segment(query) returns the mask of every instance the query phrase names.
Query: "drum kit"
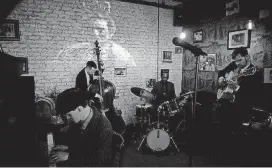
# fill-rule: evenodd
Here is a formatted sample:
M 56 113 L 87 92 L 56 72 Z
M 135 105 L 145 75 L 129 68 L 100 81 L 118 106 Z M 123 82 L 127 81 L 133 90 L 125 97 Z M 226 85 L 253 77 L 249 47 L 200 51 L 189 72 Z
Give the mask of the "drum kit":
M 154 152 L 158 152 L 166 150 L 171 142 L 179 153 L 179 150 L 172 136 L 177 132 L 174 131 L 180 130 L 184 131 L 186 126 L 185 123 L 187 123 L 186 118 L 186 113 L 182 109 L 183 105 L 180 100 L 185 100 L 187 96 L 194 92 L 184 94 L 172 100 L 163 102 L 159 105 L 157 109 L 155 109 L 150 102 L 156 97 L 152 93 L 146 90 L 141 88 L 133 87 L 130 91 L 137 96 L 146 100 L 145 104 L 136 105 L 136 122 L 135 127 L 140 128 L 135 132 L 133 137 L 141 141 L 137 150 L 139 150 L 145 141 L 146 146 Z M 184 115 L 181 117 L 177 116 L 178 113 Z M 156 113 L 156 117 L 154 117 L 154 112 Z M 170 123 L 174 121 L 178 123 Z M 179 120 L 172 120 L 177 118 Z

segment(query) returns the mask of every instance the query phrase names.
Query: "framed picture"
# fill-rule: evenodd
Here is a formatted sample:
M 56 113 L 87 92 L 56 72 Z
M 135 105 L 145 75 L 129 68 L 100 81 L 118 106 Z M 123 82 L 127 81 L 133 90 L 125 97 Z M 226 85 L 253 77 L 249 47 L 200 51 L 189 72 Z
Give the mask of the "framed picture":
M 115 67 L 114 70 L 114 76 L 126 76 L 127 74 L 127 68 L 125 67 Z
M 0 41 L 18 41 L 20 40 L 19 31 L 19 21 L 17 20 L 4 20 L 6 21 L 2 21 L 4 22 L 0 24 Z
M 251 31 L 246 29 L 242 30 L 234 31 L 229 31 L 227 41 L 228 39 L 227 43 L 227 47 L 228 51 L 229 49 L 233 49 L 241 47 L 244 47 L 249 48 L 250 46 L 251 35 Z
M 17 63 L 19 66 L 19 68 L 21 72 L 21 74 L 28 74 L 29 73 L 28 66 L 28 58 L 22 57 L 16 57 L 15 59 Z
M 167 74 L 168 78 L 169 76 L 169 69 L 161 69 L 161 76 L 163 74 Z
M 199 31 L 194 31 L 193 34 L 193 42 L 196 43 L 204 41 L 203 40 L 203 30 L 197 30 Z
M 163 62 L 172 62 L 172 51 L 163 51 Z
M 175 47 L 175 54 L 182 54 L 183 49 L 181 48 L 183 47 Z
M 272 68 L 264 68 L 264 83 L 272 83 Z
M 232 15 L 236 13 L 239 13 L 239 0 L 233 0 L 233 1 L 226 3 L 226 16 L 228 16 Z
M 202 71 L 214 71 L 216 70 L 215 66 L 216 68 L 215 64 L 216 66 L 216 54 L 209 54 L 206 56 L 200 56 L 199 65 L 199 70 Z

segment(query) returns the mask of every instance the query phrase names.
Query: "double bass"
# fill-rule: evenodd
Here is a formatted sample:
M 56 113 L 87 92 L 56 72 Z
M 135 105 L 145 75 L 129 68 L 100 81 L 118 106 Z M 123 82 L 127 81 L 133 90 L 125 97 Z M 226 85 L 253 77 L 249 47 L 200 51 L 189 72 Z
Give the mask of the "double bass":
M 98 73 L 99 77 L 98 80 L 95 80 L 94 86 L 97 86 L 97 82 L 99 87 L 98 90 L 96 89 L 95 88 L 96 92 L 99 91 L 99 93 L 103 98 L 102 102 L 101 102 L 99 110 L 101 111 L 104 116 L 107 111 L 109 111 L 109 105 L 106 105 L 104 100 L 105 96 L 104 91 L 105 87 L 104 89 L 104 84 L 105 84 L 102 76 L 102 72 L 100 54 L 100 49 L 98 41 L 95 41 L 95 52 L 97 57 Z M 111 89 L 113 88 L 109 88 L 107 89 Z M 114 96 L 113 94 L 112 96 Z
M 113 83 L 109 81 L 104 79 L 102 75 L 103 71 L 102 66 L 100 55 L 100 49 L 98 41 L 96 41 L 95 44 L 95 51 L 97 58 L 98 75 L 98 79 L 95 79 L 93 84 L 87 89 L 91 90 L 98 94 L 102 96 L 103 99 L 102 102 L 95 104 L 99 111 L 100 110 L 102 114 L 108 118 L 112 125 L 114 131 L 120 134 L 124 133 L 125 129 L 125 123 L 121 115 L 121 113 L 117 114 L 113 102 L 116 97 L 115 95 L 116 91 L 116 89 Z

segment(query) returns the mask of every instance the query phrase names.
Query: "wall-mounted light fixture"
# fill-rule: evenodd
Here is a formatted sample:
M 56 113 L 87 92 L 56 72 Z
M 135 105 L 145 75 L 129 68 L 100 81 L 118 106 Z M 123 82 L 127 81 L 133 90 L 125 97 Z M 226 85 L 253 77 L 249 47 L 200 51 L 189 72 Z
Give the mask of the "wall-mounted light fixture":
M 179 37 L 180 37 L 182 40 L 186 38 L 186 33 L 185 32 L 181 32 Z
M 254 29 L 253 28 L 253 21 L 251 20 L 249 20 L 247 25 L 247 29 L 250 30 Z

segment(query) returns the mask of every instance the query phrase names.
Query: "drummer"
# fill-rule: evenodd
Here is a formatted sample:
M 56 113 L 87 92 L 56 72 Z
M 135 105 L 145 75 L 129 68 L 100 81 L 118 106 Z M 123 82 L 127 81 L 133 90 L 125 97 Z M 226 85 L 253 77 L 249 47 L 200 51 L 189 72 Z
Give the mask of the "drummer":
M 155 95 L 155 98 L 152 103 L 154 108 L 153 111 L 152 116 L 152 120 L 156 120 L 158 111 L 157 111 L 159 104 L 160 106 L 163 102 L 172 100 L 172 99 L 176 98 L 175 92 L 175 88 L 173 83 L 168 81 L 169 77 L 169 72 L 164 72 L 166 71 L 161 70 L 161 81 L 159 81 L 155 83 L 153 88 L 151 92 L 152 93 Z

